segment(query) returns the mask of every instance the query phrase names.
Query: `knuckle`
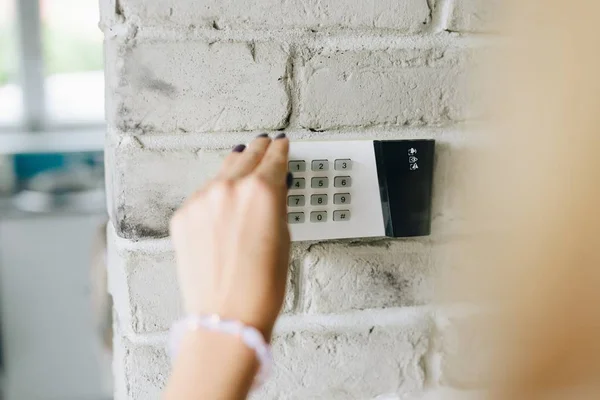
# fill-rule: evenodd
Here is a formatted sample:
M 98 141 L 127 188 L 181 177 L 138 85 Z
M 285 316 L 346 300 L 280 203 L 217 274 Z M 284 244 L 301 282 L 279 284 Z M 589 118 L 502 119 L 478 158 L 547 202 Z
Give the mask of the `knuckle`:
M 253 195 L 258 197 L 262 200 L 268 200 L 276 198 L 276 188 L 272 185 L 270 181 L 264 177 L 260 175 L 253 175 L 248 178 L 247 183 L 249 190 Z

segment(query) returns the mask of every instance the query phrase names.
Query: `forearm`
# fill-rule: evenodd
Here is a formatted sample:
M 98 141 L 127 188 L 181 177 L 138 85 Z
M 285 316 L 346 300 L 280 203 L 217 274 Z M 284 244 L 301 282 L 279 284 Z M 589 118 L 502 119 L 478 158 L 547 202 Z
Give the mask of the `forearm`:
M 259 365 L 254 351 L 247 347 L 238 337 L 217 332 L 203 331 L 191 331 L 185 337 L 174 365 L 173 371 L 165 395 L 165 400 L 241 400 L 246 398 L 251 387 Z

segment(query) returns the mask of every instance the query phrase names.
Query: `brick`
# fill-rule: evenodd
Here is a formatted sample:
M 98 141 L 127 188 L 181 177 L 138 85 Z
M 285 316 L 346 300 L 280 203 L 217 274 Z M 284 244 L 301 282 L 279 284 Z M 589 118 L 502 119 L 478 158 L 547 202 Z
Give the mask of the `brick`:
M 158 132 L 178 134 L 187 132 L 265 130 L 275 130 L 287 126 L 290 109 L 290 102 L 286 85 L 287 77 L 288 57 L 278 44 L 227 42 L 210 43 L 199 41 L 178 42 L 143 40 L 121 42 L 117 39 L 107 40 L 107 86 L 110 94 L 107 105 L 107 116 L 109 123 L 123 130 L 140 130 L 145 133 Z
M 351 244 L 333 244 L 313 246 L 304 261 L 302 274 L 304 278 L 301 297 L 304 301 L 304 311 L 310 313 L 334 313 L 353 310 L 423 305 L 433 298 L 433 278 L 436 268 L 434 247 L 430 242 L 408 241 L 385 241 L 380 242 Z
M 181 150 L 145 150 L 137 139 L 125 136 L 119 143 L 108 144 L 107 148 L 108 182 L 111 218 L 119 236 L 131 239 L 167 237 L 169 221 L 174 212 L 183 202 L 190 195 L 216 174 L 227 151 Z
M 170 362 L 164 346 L 132 343 L 125 338 L 116 336 L 115 340 L 114 359 L 113 366 L 116 378 L 115 387 L 115 400 L 158 400 L 162 398 L 161 394 L 165 387 L 170 373 Z
M 300 2 L 295 1 L 265 0 L 236 1 L 210 0 L 200 2 L 193 0 L 170 0 L 158 1 L 136 0 L 119 0 L 120 7 L 117 11 L 109 0 L 104 0 L 107 15 L 118 13 L 124 17 L 138 21 L 143 25 L 190 25 L 208 27 L 219 29 L 228 29 L 242 27 L 279 29 L 283 27 L 316 28 L 384 28 L 406 33 L 413 33 L 423 31 L 430 21 L 430 10 L 427 0 L 377 0 L 373 1 L 355 0 L 308 0 Z
M 299 124 L 304 128 L 320 130 L 350 127 L 381 125 L 431 125 L 464 120 L 470 117 L 466 84 L 467 76 L 465 69 L 469 56 L 467 51 L 458 49 L 414 49 L 416 50 L 352 51 L 322 52 L 300 62 L 296 69 L 300 87 Z
M 481 33 L 498 31 L 500 26 L 499 21 L 500 9 L 501 5 L 507 5 L 501 0 L 455 0 L 449 22 L 448 29 L 452 31 Z
M 113 296 L 116 311 L 122 328 L 135 333 L 147 333 L 166 332 L 175 321 L 183 315 L 177 278 L 175 257 L 173 251 L 148 252 L 143 250 L 127 249 L 119 249 L 114 245 L 110 245 L 110 263 L 109 267 L 111 283 L 110 290 Z M 297 283 L 295 265 L 291 263 L 283 312 L 288 313 L 294 311 L 296 289 Z
M 318 333 L 302 330 L 275 337 L 274 345 L 275 368 L 273 378 L 257 393 L 250 398 L 263 400 L 276 399 L 296 400 L 311 399 L 335 400 L 340 399 L 371 399 L 385 393 L 408 392 L 421 389 L 425 378 L 422 360 L 427 353 L 429 329 L 429 324 L 425 320 L 417 323 L 394 327 L 367 326 L 357 328 L 349 332 L 328 331 Z

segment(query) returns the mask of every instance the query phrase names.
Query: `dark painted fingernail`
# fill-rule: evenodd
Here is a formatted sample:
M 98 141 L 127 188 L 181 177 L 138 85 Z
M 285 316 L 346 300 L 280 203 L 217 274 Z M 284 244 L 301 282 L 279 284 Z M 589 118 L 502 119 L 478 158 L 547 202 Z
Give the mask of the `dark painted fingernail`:
M 260 134 L 256 137 L 259 138 L 267 138 L 270 136 L 266 133 L 261 133 L 263 134 Z
M 240 145 L 236 145 L 232 150 L 232 152 L 243 152 L 246 148 L 246 146 L 242 144 L 238 144 Z
M 288 189 L 290 189 L 292 185 L 293 181 L 294 178 L 292 173 L 290 172 L 288 172 L 286 179 L 286 181 Z
M 282 139 L 286 137 L 286 134 L 285 133 L 281 133 L 279 134 L 274 138 L 277 139 Z

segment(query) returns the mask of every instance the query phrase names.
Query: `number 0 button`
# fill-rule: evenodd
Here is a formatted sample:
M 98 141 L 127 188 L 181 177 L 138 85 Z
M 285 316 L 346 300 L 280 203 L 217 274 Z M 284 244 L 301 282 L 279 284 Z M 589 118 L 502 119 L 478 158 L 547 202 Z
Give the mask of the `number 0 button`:
M 352 183 L 352 178 L 350 177 L 335 177 L 334 180 L 334 186 L 338 188 L 347 187 L 351 187 Z
M 288 206 L 293 207 L 301 207 L 305 205 L 305 196 L 289 196 L 288 199 Z
M 327 212 L 323 212 L 325 211 L 321 212 L 311 212 L 311 217 L 310 215 L 311 222 L 316 223 L 322 222 L 326 222 L 327 220 Z

